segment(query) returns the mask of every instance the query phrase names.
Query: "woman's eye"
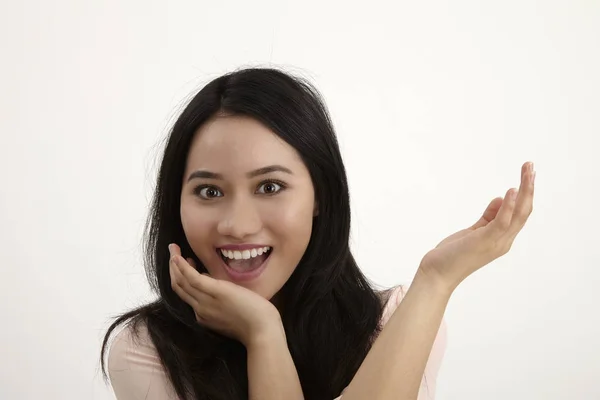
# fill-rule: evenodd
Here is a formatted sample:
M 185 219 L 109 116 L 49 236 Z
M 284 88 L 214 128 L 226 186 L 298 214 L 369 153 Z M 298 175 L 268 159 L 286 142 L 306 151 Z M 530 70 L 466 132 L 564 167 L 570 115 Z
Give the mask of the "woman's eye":
M 208 199 L 219 197 L 222 197 L 222 194 L 217 188 L 213 187 L 201 187 L 197 192 L 199 196 L 203 198 Z
M 258 192 L 262 194 L 274 194 L 278 192 L 283 188 L 280 184 L 273 182 L 266 182 L 259 186 L 259 188 Z

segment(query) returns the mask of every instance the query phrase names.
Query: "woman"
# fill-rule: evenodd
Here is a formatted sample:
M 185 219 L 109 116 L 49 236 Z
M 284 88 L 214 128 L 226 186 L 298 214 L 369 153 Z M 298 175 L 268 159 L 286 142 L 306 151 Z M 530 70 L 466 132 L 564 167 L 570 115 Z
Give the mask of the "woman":
M 436 376 L 444 347 L 443 313 L 452 292 L 468 275 L 506 252 L 530 213 L 533 194 L 531 162 L 523 165 L 521 189 L 516 200 L 511 197 L 493 199 L 478 223 L 449 237 L 424 257 L 409 290 L 399 287 L 377 292 L 356 265 L 349 248 L 350 216 L 348 185 L 335 133 L 326 108 L 317 91 L 307 82 L 274 69 L 251 68 L 230 73 L 213 80 L 194 97 L 176 121 L 166 144 L 146 234 L 146 270 L 151 285 L 158 295 L 158 300 L 120 316 L 109 328 L 102 347 L 102 369 L 110 335 L 118 325 L 126 325 L 113 341 L 108 359 L 108 373 L 118 399 L 333 399 L 343 394 L 343 400 L 433 398 Z

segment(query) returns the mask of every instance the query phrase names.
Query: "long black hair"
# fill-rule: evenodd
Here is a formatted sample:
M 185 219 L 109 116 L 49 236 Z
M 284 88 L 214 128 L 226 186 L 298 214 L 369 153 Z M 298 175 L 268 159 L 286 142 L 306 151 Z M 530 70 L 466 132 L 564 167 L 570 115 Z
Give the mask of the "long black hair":
M 358 267 L 349 249 L 350 217 L 349 192 L 345 169 L 329 114 L 320 94 L 306 79 L 272 68 L 247 68 L 234 71 L 214 79 L 200 90 L 187 105 L 172 127 L 166 144 L 144 237 L 146 275 L 153 290 L 159 297 L 156 301 L 120 315 L 110 326 L 104 338 L 101 353 L 102 372 L 107 380 L 105 355 L 109 338 L 114 329 L 121 324 L 128 322 L 135 332 L 139 322 L 146 324 L 150 336 L 173 387 L 181 399 L 239 400 L 248 398 L 246 350 L 242 344 L 208 329 L 198 323 L 190 306 L 183 302 L 170 287 L 168 243 L 176 243 L 182 248 L 182 256 L 193 258 L 200 272 L 207 272 L 188 244 L 180 218 L 180 199 L 184 170 L 192 139 L 201 125 L 217 114 L 248 116 L 259 121 L 294 148 L 300 155 L 310 174 L 315 190 L 318 214 L 313 220 L 313 231 L 306 251 L 294 272 L 277 295 L 282 304 L 282 319 L 290 351 L 298 373 L 306 400 L 333 399 L 349 384 L 381 330 L 380 321 L 383 310 L 382 299 Z

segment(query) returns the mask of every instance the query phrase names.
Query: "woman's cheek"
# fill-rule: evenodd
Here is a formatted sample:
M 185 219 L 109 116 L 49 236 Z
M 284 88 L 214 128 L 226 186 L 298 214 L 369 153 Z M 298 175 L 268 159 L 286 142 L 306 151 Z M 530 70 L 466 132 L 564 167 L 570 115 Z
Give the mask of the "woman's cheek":
M 313 211 L 312 207 L 302 207 L 298 206 L 292 207 L 279 207 L 271 209 L 268 215 L 268 220 L 266 224 L 275 237 L 273 239 L 277 242 L 293 242 L 291 243 L 279 243 L 291 247 L 305 247 L 308 243 L 312 231 L 313 215 Z
M 200 253 L 202 250 L 202 244 L 209 244 L 209 248 L 211 245 L 210 236 L 212 231 L 211 226 L 214 215 L 208 215 L 197 208 L 189 207 L 182 207 L 181 214 L 182 226 L 188 242 L 196 254 L 200 259 L 204 258 Z

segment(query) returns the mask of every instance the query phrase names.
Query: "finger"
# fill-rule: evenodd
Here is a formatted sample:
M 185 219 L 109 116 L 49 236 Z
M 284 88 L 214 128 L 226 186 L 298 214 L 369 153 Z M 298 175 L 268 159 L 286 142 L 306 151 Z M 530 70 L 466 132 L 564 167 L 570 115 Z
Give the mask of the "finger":
M 194 259 L 190 257 L 189 256 L 186 260 L 190 266 L 200 273 L 200 272 Z M 207 273 L 201 273 L 201 275 L 210 275 Z
M 211 312 L 214 312 L 215 307 L 214 303 L 214 299 L 210 296 L 195 289 L 185 283 L 185 279 L 181 274 L 174 262 L 170 267 L 173 277 L 174 284 L 173 288 L 180 298 L 185 302 L 191 306 L 196 320 L 202 323 L 206 322 L 207 318 L 210 319 Z
M 176 267 L 171 262 L 169 268 L 171 280 L 171 286 L 175 293 L 185 302 L 193 308 L 197 309 L 199 305 L 197 300 L 186 291 L 182 286 L 181 282 L 182 278 L 178 272 Z
M 534 186 L 533 182 L 534 172 L 532 163 L 527 163 L 523 167 L 519 194 L 516 200 L 515 208 L 511 219 L 511 223 L 506 236 L 513 240 L 521 230 L 527 221 L 531 213 L 533 208 Z
M 191 266 L 195 269 L 197 270 L 197 267 L 194 260 L 192 259 L 194 258 L 189 257 L 187 258 L 186 259 L 186 260 L 190 265 Z
M 197 266 L 196 263 L 193 258 L 189 257 L 190 258 L 186 258 L 186 260 L 190 266 L 191 266 L 202 275 L 205 276 L 209 276 L 210 278 L 210 274 L 207 272 L 202 272 L 202 273 L 199 271 Z
M 209 295 L 194 288 L 188 283 L 186 278 L 180 272 L 176 265 L 172 262 L 170 266 L 170 273 L 172 277 L 173 288 L 182 299 L 196 309 L 200 309 L 209 307 L 212 301 L 212 297 Z
M 179 246 L 175 243 L 171 243 L 168 247 L 171 256 L 170 263 L 172 263 L 176 266 L 178 270 L 186 279 L 188 283 L 192 284 L 193 281 L 195 288 L 203 292 L 208 293 L 205 286 L 210 284 L 210 282 L 202 279 L 198 282 L 198 280 L 192 278 L 196 275 L 200 275 L 196 268 L 195 262 L 192 258 L 188 258 L 184 260 L 181 254 L 181 250 Z
M 201 275 L 210 277 L 210 274 L 207 272 L 202 272 L 202 273 L 199 271 L 197 266 L 196 263 L 193 258 L 186 258 L 186 260 L 190 265 L 191 266 L 197 271 L 201 274 Z
M 184 286 L 193 288 L 197 291 L 212 297 L 216 294 L 216 281 L 212 278 L 206 275 L 201 274 L 180 256 L 172 256 L 172 262 L 178 267 L 178 271 L 183 277 Z
M 175 255 L 181 256 L 181 251 L 180 247 L 176 244 L 174 243 L 172 243 L 168 245 L 169 253 L 170 253 L 170 257 L 177 256 Z
M 502 197 L 497 197 L 490 202 L 483 214 L 481 218 L 473 225 L 468 229 L 474 230 L 485 226 L 494 220 L 502 204 Z
M 495 218 L 488 224 L 489 230 L 489 235 L 493 237 L 494 240 L 504 235 L 509 229 L 516 201 L 518 191 L 514 188 L 510 188 L 507 192 L 499 209 Z

